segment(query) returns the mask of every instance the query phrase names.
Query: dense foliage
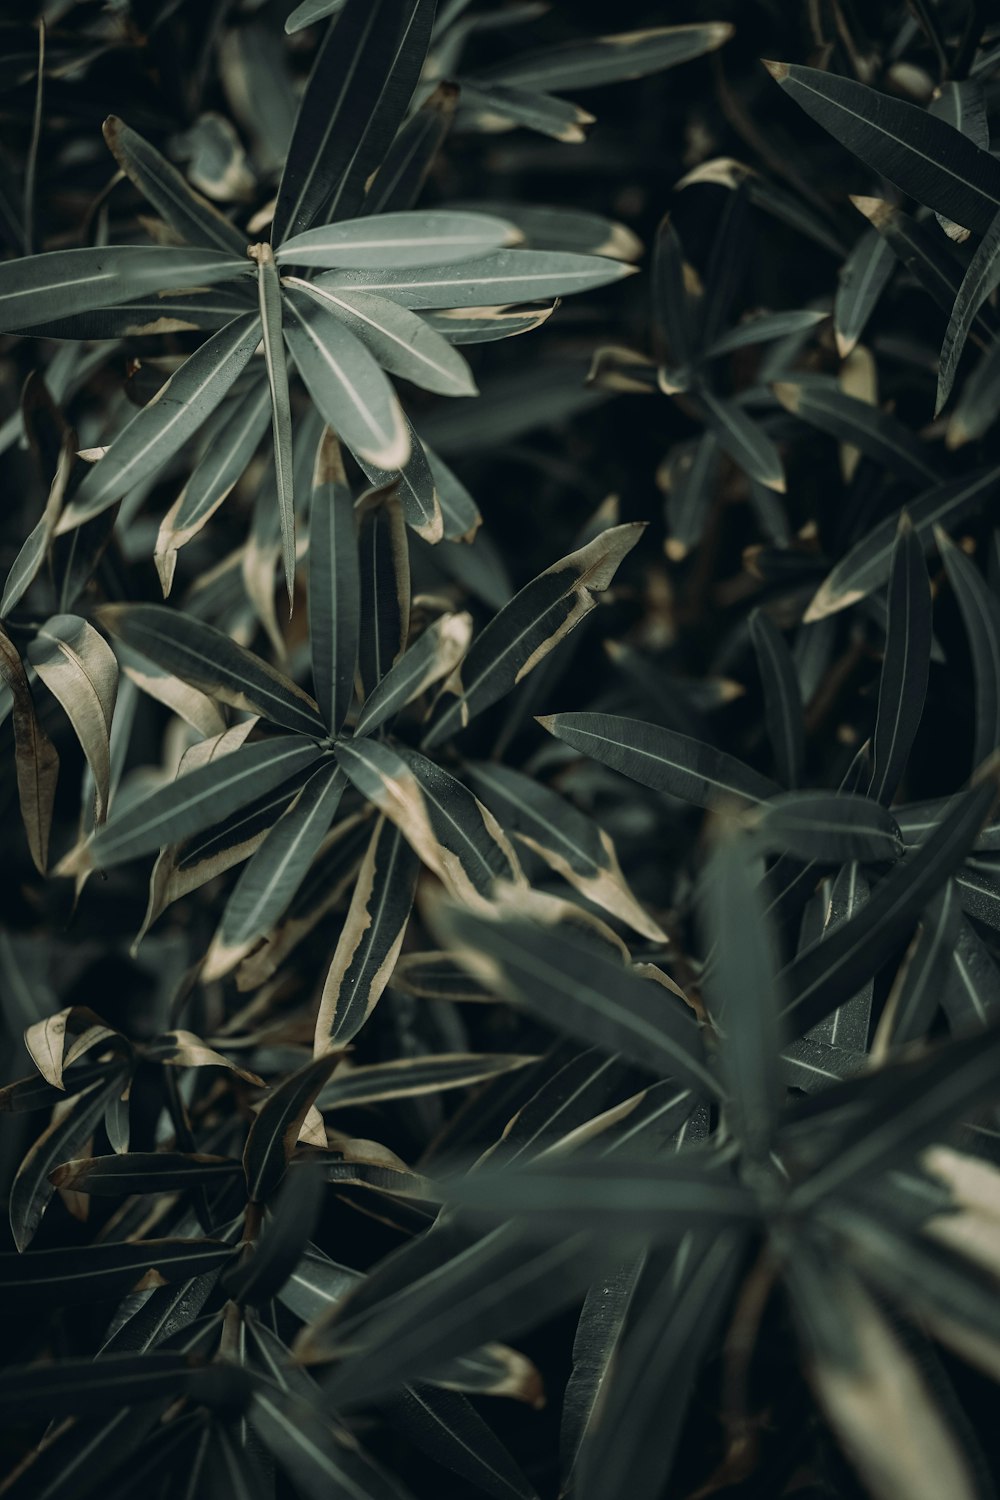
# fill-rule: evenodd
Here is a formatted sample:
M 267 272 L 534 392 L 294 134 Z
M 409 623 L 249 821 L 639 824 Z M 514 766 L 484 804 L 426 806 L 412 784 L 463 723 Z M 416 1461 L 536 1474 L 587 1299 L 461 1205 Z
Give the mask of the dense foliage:
M 989 146 L 1000 94 L 1000 30 L 979 0 L 846 1 L 543 6 L 514 0 L 55 1 L 0 24 L 0 418 L 5 484 L 0 612 L 0 745 L 4 766 L 0 1156 L 10 1235 L 0 1254 L 4 1494 L 32 1500 L 173 1496 L 651 1500 L 724 1494 L 977 1500 L 1000 1488 L 992 1424 L 1000 1363 L 1000 162 Z

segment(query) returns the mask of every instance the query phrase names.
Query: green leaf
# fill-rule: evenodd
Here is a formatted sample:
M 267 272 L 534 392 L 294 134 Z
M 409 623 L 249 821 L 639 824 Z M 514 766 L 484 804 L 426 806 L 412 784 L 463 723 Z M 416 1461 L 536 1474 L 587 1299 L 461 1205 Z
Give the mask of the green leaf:
M 178 498 L 161 522 L 154 557 L 164 597 L 168 595 L 172 586 L 178 551 L 198 533 L 242 477 L 269 423 L 271 408 L 269 386 L 261 380 L 227 406 L 224 422 L 216 429 Z
M 110 821 L 94 836 L 93 859 L 103 869 L 146 855 L 215 824 L 246 805 L 278 788 L 321 759 L 321 749 L 297 736 L 280 736 L 240 747 L 232 753 L 178 777 Z
M 544 93 L 474 77 L 462 77 L 461 82 L 461 121 L 475 129 L 493 132 L 500 120 L 506 127 L 519 126 L 537 131 L 563 143 L 580 144 L 586 139 L 586 128 L 595 119 L 590 113 L 570 101 Z
M 409 1494 L 400 1483 L 375 1465 L 358 1447 L 356 1441 L 305 1399 L 259 1386 L 254 1392 L 248 1415 L 251 1427 L 280 1465 L 293 1479 L 297 1490 L 309 1500 L 329 1500 L 332 1495 L 350 1496 L 352 1500 L 409 1500 Z
M 282 814 L 243 869 L 224 909 L 220 931 L 221 946 L 241 950 L 251 940 L 265 935 L 280 918 L 299 889 L 335 817 L 345 784 L 342 773 L 335 764 L 327 760 L 312 774 L 293 804 Z
M 632 273 L 635 268 L 607 258 L 558 252 L 507 249 L 457 265 L 392 271 L 324 272 L 314 283 L 320 290 L 352 289 L 386 297 L 412 308 L 460 308 L 502 305 L 569 295 L 613 283 Z
M 360 592 L 358 549 L 353 498 L 345 476 L 339 447 L 330 429 L 325 430 L 317 451 L 310 507 L 308 613 L 314 686 L 324 719 L 333 734 L 339 731 L 353 700 L 359 636 Z
M 746 845 L 732 835 L 721 839 L 703 870 L 699 890 L 699 907 L 707 957 L 703 983 L 709 1013 L 719 1032 L 720 1067 L 727 1084 L 733 1127 L 749 1160 L 764 1163 L 769 1159 L 783 1097 L 780 1073 L 780 1054 L 783 1038 L 779 1015 L 781 998 L 775 937 L 766 915 L 760 885 L 752 879 Z
M 694 273 L 685 260 L 683 247 L 669 215 L 665 215 L 658 226 L 653 255 L 653 316 L 666 347 L 658 352 L 667 355 L 674 367 L 685 368 L 693 362 L 698 344 L 698 326 L 701 320 L 700 295 Z
M 849 443 L 900 478 L 920 486 L 937 481 L 939 477 L 934 467 L 926 459 L 922 446 L 908 429 L 894 417 L 867 402 L 845 395 L 832 379 L 829 384 L 783 382 L 773 385 L 774 394 L 786 410 L 842 442 Z
M 319 305 L 343 322 L 376 359 L 382 368 L 425 389 L 449 396 L 470 396 L 478 394 L 471 371 L 465 358 L 423 318 L 408 308 L 383 297 L 372 296 L 360 291 L 323 288 L 295 277 L 286 277 L 285 283 L 311 295 Z
M 560 713 L 537 719 L 542 727 L 575 750 L 646 786 L 707 808 L 730 802 L 752 807 L 769 800 L 782 789 L 746 765 L 717 748 L 655 724 L 604 713 Z
M 748 816 L 744 823 L 752 830 L 757 848 L 770 853 L 784 853 L 803 860 L 837 864 L 848 861 L 893 862 L 905 851 L 898 824 L 889 811 L 866 796 L 849 793 L 806 792 L 780 794 Z
M 472 618 L 464 612 L 443 614 L 430 624 L 387 671 L 365 700 L 355 728 L 355 736 L 362 736 L 372 733 L 435 683 L 453 671 L 466 654 L 472 635 Z
M 192 436 L 222 400 L 250 360 L 260 340 L 260 321 L 255 313 L 247 313 L 212 335 L 170 378 L 152 401 L 137 411 L 103 457 L 93 465 L 61 517 L 57 532 L 70 530 L 109 507 L 137 485 L 153 477 Z
M 270 1092 L 256 1115 L 247 1137 L 243 1158 L 248 1194 L 252 1203 L 265 1203 L 281 1182 L 296 1146 L 300 1129 L 319 1092 L 340 1058 L 338 1050 L 319 1056 L 295 1072 L 288 1075 Z
M 592 1270 L 584 1235 L 568 1236 L 560 1244 L 541 1246 L 527 1238 L 519 1227 L 508 1223 L 469 1246 L 464 1243 L 451 1260 L 417 1277 L 367 1316 L 361 1313 L 352 1327 L 350 1302 L 333 1328 L 344 1357 L 324 1387 L 330 1405 L 361 1402 L 397 1390 L 401 1381 L 440 1369 L 449 1360 L 501 1335 L 512 1337 L 575 1300 L 584 1291 Z
M 405 0 L 350 0 L 327 30 L 316 57 L 300 106 L 279 185 L 270 239 L 275 250 L 287 239 L 309 229 L 323 213 L 353 167 L 371 121 L 372 106 L 386 86 L 397 63 L 397 44 L 408 12 L 415 8 Z M 409 101 L 409 92 L 398 103 L 398 114 L 389 131 L 390 138 Z M 379 164 L 377 158 L 364 164 L 361 181 Z
M 11 694 L 15 757 L 15 772 L 21 816 L 32 859 L 39 873 L 45 873 L 59 767 L 57 751 L 38 720 L 28 679 L 19 654 L 6 632 L 0 626 L 0 682 Z
M 75 463 L 76 435 L 69 430 L 62 440 L 56 473 L 52 481 L 42 515 L 25 540 L 10 568 L 0 601 L 0 619 L 6 619 L 21 600 L 37 576 L 49 551 L 58 517 Z
M 705 422 L 714 435 L 718 444 L 747 475 L 769 489 L 781 494 L 785 493 L 786 485 L 782 461 L 778 450 L 763 428 L 750 417 L 736 401 L 718 396 L 703 385 L 699 385 L 696 397 L 703 410 Z
M 288 288 L 284 302 L 291 315 L 284 332 L 297 367 L 323 419 L 354 452 L 386 469 L 395 470 L 405 464 L 410 452 L 408 432 L 396 395 L 380 367 L 364 345 L 335 314 L 334 308 L 320 298 L 312 284 Z
M 388 1062 L 357 1066 L 343 1066 L 324 1087 L 316 1100 L 320 1112 L 401 1098 L 412 1098 L 453 1088 L 466 1087 L 526 1066 L 537 1060 L 531 1057 L 502 1054 L 441 1054 L 396 1058 Z
M 28 1368 L 8 1369 L 0 1386 L 0 1411 L 9 1422 L 98 1411 L 126 1403 L 131 1404 L 194 1393 L 204 1374 L 182 1354 L 163 1351 L 147 1351 L 140 1355 L 109 1356 L 102 1359 L 67 1359 Z
M 846 358 L 858 343 L 896 266 L 896 258 L 890 243 L 873 227 L 860 235 L 840 270 L 833 314 L 837 348 L 841 358 Z
M 962 352 L 978 312 L 1000 283 L 1000 209 L 984 234 L 966 271 L 951 313 L 941 352 L 935 415 L 939 414 L 950 397 Z
M 569 1032 L 587 1045 L 596 1045 L 611 1053 L 620 1053 L 642 1069 L 681 1081 L 700 1095 L 717 1098 L 720 1088 L 707 1064 L 698 1026 L 682 1000 L 659 984 L 628 971 L 619 957 L 572 930 L 509 919 L 494 920 L 454 907 L 447 912 L 446 925 L 455 956 L 480 979 L 487 978 L 490 988 L 550 1025 Z
M 263 345 L 272 409 L 274 464 L 282 542 L 283 565 L 290 610 L 293 602 L 295 565 L 295 516 L 293 486 L 293 444 L 291 411 L 283 332 L 283 301 L 282 290 L 272 251 L 268 245 L 253 246 L 258 272 L 259 306 Z
M 393 490 L 371 494 L 361 505 L 358 551 L 360 566 L 360 634 L 358 646 L 358 675 L 362 693 L 366 699 L 403 653 L 409 630 L 411 603 L 409 549 L 401 505 Z
M 561 1413 L 559 1446 L 561 1494 L 571 1492 L 576 1485 L 581 1453 L 599 1429 L 600 1412 L 612 1389 L 611 1375 L 620 1357 L 620 1351 L 635 1294 L 646 1260 L 644 1253 L 622 1262 L 597 1280 L 589 1289 L 580 1313 L 573 1344 L 573 1368 L 566 1386 Z
M 314 701 L 293 682 L 219 630 L 191 616 L 159 605 L 104 605 L 93 614 L 98 623 L 119 640 L 169 672 L 235 709 L 259 715 L 300 734 L 323 738 L 328 731 Z
M 650 1235 L 671 1240 L 679 1238 L 689 1229 L 705 1227 L 717 1232 L 735 1223 L 755 1220 L 759 1211 L 755 1196 L 718 1165 L 710 1168 L 705 1154 L 667 1161 L 589 1156 L 581 1153 L 572 1157 L 534 1163 L 522 1168 L 480 1164 L 475 1172 L 442 1182 L 447 1201 L 457 1204 L 466 1216 L 487 1222 L 513 1217 L 547 1238 L 560 1239 L 590 1228 L 597 1236 Z
M 202 287 L 246 275 L 249 263 L 230 254 L 207 250 L 151 246 L 110 246 L 56 251 L 7 261 L 0 265 L 0 327 L 9 332 L 129 301 L 145 295 L 191 286 Z
M 564 89 L 587 88 L 645 76 L 686 62 L 720 48 L 733 34 L 733 27 L 727 22 L 706 22 L 664 27 L 656 27 L 563 44 L 526 53 L 486 70 L 486 75 L 521 86 L 559 92 Z
M 666 940 L 658 924 L 648 915 L 630 890 L 609 835 L 588 816 L 558 794 L 526 774 L 494 762 L 473 763 L 466 769 L 476 790 L 504 829 L 529 847 L 585 897 L 622 920 L 653 942 Z
M 122 1295 L 152 1270 L 165 1282 L 186 1281 L 222 1267 L 232 1254 L 232 1247 L 216 1240 L 168 1238 L 118 1243 L 106 1242 L 91 1246 L 43 1250 L 22 1254 L 0 1254 L 0 1291 L 9 1298 L 34 1299 L 50 1306 L 84 1305 L 110 1295 Z
M 495 1500 L 536 1500 L 536 1492 L 511 1454 L 468 1400 L 457 1392 L 423 1384 L 408 1386 L 388 1404 L 391 1420 L 412 1442 L 435 1461 Z
M 764 690 L 765 719 L 779 780 L 787 787 L 794 788 L 801 783 L 805 754 L 805 736 L 802 698 L 793 658 L 784 638 L 767 614 L 756 608 L 750 615 L 750 633 Z
M 941 528 L 936 528 L 935 535 L 939 552 L 963 619 L 972 661 L 975 686 L 975 732 L 973 750 L 973 766 L 979 766 L 1000 743 L 1000 603 L 966 554 L 950 540 Z
M 9 1197 L 9 1214 L 12 1236 L 19 1252 L 24 1251 L 34 1236 L 55 1190 L 49 1174 L 54 1167 L 84 1145 L 98 1125 L 111 1098 L 123 1088 L 125 1074 L 120 1068 L 79 1096 L 69 1109 L 53 1120 L 23 1156 L 11 1185 Z M 0 1265 L 12 1257 L 0 1257 Z
M 753 316 L 712 340 L 704 351 L 703 358 L 710 359 L 770 341 L 783 339 L 792 334 L 810 330 L 829 316 L 825 312 L 802 309 Z
M 240 1163 L 228 1157 L 169 1151 L 155 1152 L 134 1152 L 64 1161 L 48 1174 L 54 1186 L 96 1196 L 123 1196 L 131 1194 L 186 1191 L 195 1185 L 218 1184 L 239 1173 Z
M 644 528 L 640 522 L 609 529 L 543 572 L 517 594 L 477 636 L 463 662 L 453 671 L 440 692 L 446 707 L 438 713 L 422 744 L 430 749 L 466 726 L 471 718 L 493 704 L 518 684 L 597 604 L 596 595 L 609 588 L 622 561 L 637 542 Z
M 121 306 L 103 307 L 37 323 L 20 330 L 23 336 L 83 341 L 146 336 L 175 332 L 218 329 L 253 311 L 255 301 L 252 282 L 240 280 L 218 284 L 206 290 L 180 288 L 162 293 L 150 292 L 144 297 L 123 302 Z M 249 264 L 241 269 L 246 274 Z
M 444 533 L 445 517 L 434 474 L 431 469 L 428 454 L 404 413 L 404 420 L 410 440 L 410 455 L 401 470 L 388 471 L 363 459 L 358 460 L 361 469 L 376 490 L 392 494 L 405 522 L 422 540 L 431 545 L 439 544 Z M 458 519 L 458 533 L 463 534 L 473 522 L 464 516 Z M 362 510 L 378 502 L 373 498 L 362 502 Z M 478 510 L 475 514 L 478 524 Z
M 285 28 L 286 34 L 293 34 L 343 9 L 348 0 L 304 0 L 286 17 Z
M 803 618 L 805 623 L 813 623 L 866 597 L 889 578 L 899 516 L 898 511 L 880 522 L 834 567 L 812 600 Z M 907 504 L 907 512 L 914 532 L 925 552 L 931 548 L 935 524 L 947 530 L 984 505 L 1000 479 L 1000 467 L 988 470 L 979 470 L 968 476 L 936 486 Z
M 223 1277 L 223 1286 L 228 1296 L 236 1302 L 261 1304 L 279 1293 L 298 1264 L 314 1231 L 321 1208 L 326 1186 L 322 1173 L 309 1163 L 304 1163 L 286 1174 L 258 1238 L 243 1247 L 241 1258 L 228 1267 Z
M 106 815 L 110 796 L 110 739 L 118 682 L 118 663 L 108 644 L 87 622 L 75 615 L 54 615 L 39 628 L 28 647 L 28 658 L 41 680 L 62 705 L 73 726 L 93 775 L 96 792 L 97 821 L 101 823 Z
M 411 912 L 419 868 L 419 859 L 395 824 L 382 817 L 377 821 L 352 892 L 350 904 L 323 987 L 316 1023 L 315 1050 L 322 1055 L 330 1046 L 344 1046 L 357 1034 L 382 995 L 399 954 Z
M 901 781 L 923 713 L 928 681 L 932 638 L 932 606 L 930 585 L 921 544 L 906 512 L 902 513 L 892 554 L 888 593 L 888 615 L 885 651 L 880 679 L 877 717 L 873 744 L 874 764 L 869 795 L 886 805 L 890 805 Z
M 157 212 L 186 242 L 222 251 L 230 257 L 243 257 L 246 252 L 246 237 L 205 198 L 194 190 L 177 170 L 150 143 L 115 116 L 109 116 L 103 123 L 103 136 L 119 166 Z
M 852 80 L 798 65 L 765 63 L 775 80 L 811 117 L 876 172 L 919 201 L 962 226 L 984 234 L 1000 205 L 1000 163 L 951 125 L 918 107 L 891 97 Z
M 918 932 L 901 966 L 887 1004 L 886 1015 L 890 1025 L 892 1042 L 896 1047 L 925 1037 L 936 1015 L 952 969 L 962 916 L 959 892 L 955 882 L 950 880 L 924 913 Z
M 955 799 L 933 834 L 880 881 L 860 911 L 796 957 L 783 971 L 783 981 L 789 998 L 785 1015 L 794 1035 L 803 1034 L 859 989 L 900 945 L 917 916 L 965 858 L 978 832 L 987 819 L 995 802 L 996 788 L 991 779 Z
M 448 265 L 481 257 L 519 239 L 517 228 L 503 219 L 483 213 L 439 209 L 416 212 L 392 212 L 326 225 L 284 241 L 276 256 L 279 265 L 388 269 Z

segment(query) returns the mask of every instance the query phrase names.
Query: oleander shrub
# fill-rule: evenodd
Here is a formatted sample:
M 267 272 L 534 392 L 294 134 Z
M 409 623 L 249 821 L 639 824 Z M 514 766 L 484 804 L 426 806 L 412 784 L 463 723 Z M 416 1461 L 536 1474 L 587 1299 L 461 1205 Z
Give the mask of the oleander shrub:
M 3 1495 L 26 1500 L 307 1499 L 679 1500 L 718 1496 L 986 1500 L 1000 1487 L 993 1423 L 1000 1366 L 1000 164 L 990 145 L 1000 100 L 1000 27 L 979 0 L 841 0 L 539 5 L 508 0 L 58 1 L 0 18 L 0 443 L 5 471 L 0 611 L 2 826 L 0 1165 L 9 1227 L 1 1250 Z

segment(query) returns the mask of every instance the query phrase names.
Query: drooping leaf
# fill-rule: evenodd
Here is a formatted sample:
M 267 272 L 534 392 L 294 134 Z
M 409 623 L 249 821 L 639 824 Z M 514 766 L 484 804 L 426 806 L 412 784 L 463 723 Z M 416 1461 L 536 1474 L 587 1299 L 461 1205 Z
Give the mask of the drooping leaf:
M 32 639 L 28 649 L 28 658 L 41 680 L 59 701 L 70 719 L 93 774 L 97 800 L 97 819 L 100 823 L 106 817 L 110 792 L 110 738 L 118 681 L 118 665 L 114 654 L 103 638 L 85 621 L 75 615 L 57 615 L 49 618 Z
M 59 758 L 54 746 L 38 720 L 27 676 L 18 652 L 6 632 L 0 626 L 0 679 L 11 695 L 15 750 L 15 770 L 21 815 L 32 859 L 39 872 L 45 873 L 59 767 Z

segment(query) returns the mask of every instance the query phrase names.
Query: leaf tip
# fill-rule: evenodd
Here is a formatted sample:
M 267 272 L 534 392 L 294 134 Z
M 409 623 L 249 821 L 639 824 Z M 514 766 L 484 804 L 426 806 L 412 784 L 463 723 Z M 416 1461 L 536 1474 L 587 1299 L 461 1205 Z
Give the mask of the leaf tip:
M 762 64 L 776 81 L 780 84 L 786 80 L 789 74 L 790 69 L 790 65 L 784 62 L 777 61 L 766 59 L 761 59 Z

